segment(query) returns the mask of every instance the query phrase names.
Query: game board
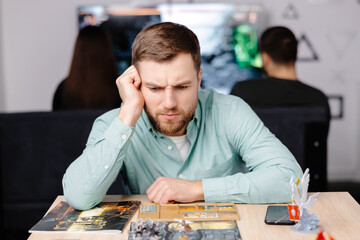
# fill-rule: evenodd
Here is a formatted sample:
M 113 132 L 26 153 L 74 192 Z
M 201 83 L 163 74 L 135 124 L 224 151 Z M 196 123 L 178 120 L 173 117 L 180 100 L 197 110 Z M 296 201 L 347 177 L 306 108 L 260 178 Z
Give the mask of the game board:
M 191 230 L 186 232 L 185 234 L 182 234 L 180 230 L 181 226 L 178 222 L 174 222 L 154 221 L 150 219 L 141 219 L 136 222 L 132 222 L 130 227 L 129 236 L 128 240 L 140 240 L 144 239 L 151 240 L 175 240 L 184 239 L 191 240 L 226 239 L 241 240 L 240 232 L 237 226 L 236 221 L 201 221 L 193 222 L 189 224 Z
M 235 203 L 192 203 L 190 204 L 141 204 L 140 206 L 138 218 L 142 218 L 144 219 L 149 218 L 154 220 L 163 221 L 173 221 L 175 218 L 180 219 L 186 219 L 192 221 L 196 221 L 229 220 L 240 220 Z

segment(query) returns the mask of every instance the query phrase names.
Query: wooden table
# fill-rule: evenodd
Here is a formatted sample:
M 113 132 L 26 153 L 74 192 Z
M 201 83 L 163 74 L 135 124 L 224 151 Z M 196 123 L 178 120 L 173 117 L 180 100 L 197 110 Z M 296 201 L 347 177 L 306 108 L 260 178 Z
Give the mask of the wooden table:
M 345 192 L 324 192 L 319 194 L 316 202 L 313 207 L 309 212 L 316 213 L 320 221 L 320 225 L 332 235 L 337 240 L 343 240 L 360 239 L 360 205 L 353 199 L 349 193 Z M 290 226 L 269 225 L 265 224 L 264 221 L 267 205 L 247 204 L 237 204 L 240 219 L 237 223 L 239 228 L 242 239 L 247 240 L 263 239 L 286 240 L 293 240 L 304 239 L 313 240 L 316 235 L 310 234 L 302 234 L 293 232 L 289 230 Z M 29 240 L 57 240 L 61 239 L 78 240 L 128 239 L 129 223 L 122 234 L 81 233 L 34 233 L 30 235 Z M 108 195 L 103 201 L 115 201 L 140 200 L 144 203 L 150 203 L 145 195 Z M 58 196 L 54 202 L 50 209 L 57 205 L 61 201 L 65 201 L 64 196 Z M 133 221 L 137 218 L 138 213 L 135 213 Z

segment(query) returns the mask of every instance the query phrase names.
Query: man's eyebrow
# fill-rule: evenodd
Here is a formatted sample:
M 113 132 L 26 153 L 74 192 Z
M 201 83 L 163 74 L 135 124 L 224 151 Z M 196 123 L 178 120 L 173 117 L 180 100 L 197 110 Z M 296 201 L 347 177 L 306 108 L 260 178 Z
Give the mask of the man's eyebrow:
M 142 83 L 148 87 L 150 86 L 153 87 L 164 87 L 155 82 L 144 82 Z
M 177 86 L 189 85 L 192 84 L 192 81 L 190 80 L 184 80 L 186 81 L 181 81 L 177 82 L 173 85 L 171 85 L 176 87 Z
M 144 85 L 148 87 L 150 86 L 153 87 L 157 87 L 161 88 L 162 87 L 166 87 L 156 82 L 143 82 Z M 189 85 L 193 82 L 190 80 L 186 80 L 184 81 L 180 81 L 173 84 L 172 86 L 180 86 L 185 85 Z

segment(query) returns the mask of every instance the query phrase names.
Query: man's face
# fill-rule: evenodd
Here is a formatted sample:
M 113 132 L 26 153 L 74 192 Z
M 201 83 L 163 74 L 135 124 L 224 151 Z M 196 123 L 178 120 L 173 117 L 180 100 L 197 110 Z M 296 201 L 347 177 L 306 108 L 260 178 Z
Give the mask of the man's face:
M 171 60 L 161 63 L 150 60 L 143 60 L 139 62 L 138 69 L 142 82 L 141 89 L 145 102 L 145 110 L 151 123 L 156 130 L 168 136 L 179 136 L 185 134 L 187 125 L 191 121 L 197 105 L 198 97 L 197 93 L 200 88 L 202 69 L 198 73 L 195 69 L 193 60 L 190 54 L 181 53 Z

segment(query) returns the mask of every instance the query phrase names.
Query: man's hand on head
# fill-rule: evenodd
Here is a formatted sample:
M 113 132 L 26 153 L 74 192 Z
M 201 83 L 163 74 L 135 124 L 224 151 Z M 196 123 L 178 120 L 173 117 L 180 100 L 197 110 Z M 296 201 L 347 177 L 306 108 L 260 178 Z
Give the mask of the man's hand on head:
M 135 125 L 141 114 L 142 110 L 144 106 L 144 99 L 142 94 L 140 90 L 141 83 L 142 81 L 137 69 L 132 65 L 126 70 L 124 72 L 121 76 L 117 78 L 116 83 L 121 98 L 123 102 L 123 106 L 121 108 L 118 117 L 122 122 L 129 126 L 135 126 Z
M 202 185 L 202 181 L 189 181 L 172 178 L 164 177 L 159 177 L 147 190 L 147 196 L 149 200 L 155 202 L 153 203 L 162 204 L 173 203 L 174 201 L 179 202 L 192 202 L 200 200 L 204 200 L 204 195 Z

